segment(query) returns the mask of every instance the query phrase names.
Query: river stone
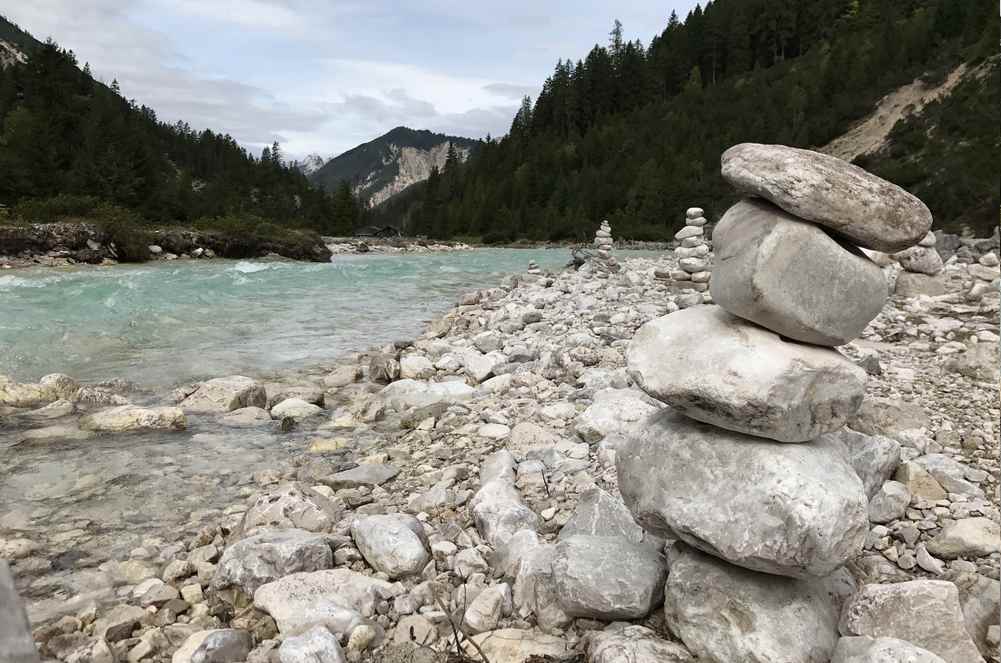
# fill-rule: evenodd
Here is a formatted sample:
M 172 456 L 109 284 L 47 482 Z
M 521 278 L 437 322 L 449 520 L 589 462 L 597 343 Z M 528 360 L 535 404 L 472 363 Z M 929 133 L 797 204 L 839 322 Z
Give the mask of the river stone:
M 435 373 L 435 367 L 428 358 L 422 355 L 414 354 L 410 354 L 402 357 L 400 361 L 400 377 L 406 379 L 412 379 L 423 380 L 432 377 Z
M 231 544 L 224 550 L 211 583 L 217 588 L 236 586 L 249 595 L 265 584 L 293 573 L 327 569 L 333 566 L 333 553 L 326 538 L 315 533 L 296 529 L 264 531 Z
M 281 634 L 287 636 L 300 634 L 317 625 L 324 625 L 337 636 L 348 636 L 355 627 L 366 622 L 363 615 L 373 613 L 376 605 L 383 596 L 390 597 L 397 593 L 390 582 L 344 569 L 333 569 L 304 573 L 295 573 L 261 586 L 254 594 L 254 605 L 273 617 Z
M 683 646 L 660 638 L 652 629 L 639 625 L 612 623 L 602 631 L 593 631 L 586 634 L 587 642 L 587 663 L 695 663 L 695 658 Z
M 881 435 L 867 435 L 845 428 L 833 433 L 828 433 L 823 437 L 829 437 L 841 444 L 844 448 L 849 461 L 862 481 L 867 496 L 870 500 L 885 482 L 892 477 L 900 461 L 900 443 Z
M 929 472 L 947 492 L 962 494 L 977 498 L 983 498 L 984 494 L 982 489 L 974 483 L 967 480 L 965 476 L 969 468 L 962 463 L 944 454 L 934 453 L 918 457 L 914 461 Z
M 32 636 L 31 627 L 24 609 L 15 589 L 13 577 L 7 562 L 0 558 L 0 661 L 7 663 L 37 663 L 39 657 Z
M 997 642 L 991 640 L 990 631 L 992 627 L 997 628 L 999 612 L 1001 608 L 1001 583 L 976 572 L 951 573 L 948 579 L 956 585 L 959 593 L 959 599 L 967 630 L 984 656 L 987 657 L 998 652 Z
M 852 599 L 842 613 L 839 627 L 842 635 L 862 635 L 897 638 L 906 641 L 935 653 L 947 663 L 984 663 L 983 659 L 966 629 L 956 587 L 953 583 L 939 580 L 915 580 L 893 584 L 872 584 L 864 586 Z
M 244 515 L 240 530 L 246 533 L 257 527 L 268 527 L 305 530 L 312 532 L 328 531 L 343 515 L 343 505 L 335 502 L 299 482 L 289 482 L 259 495 Z
M 866 636 L 842 637 L 837 643 L 831 663 L 945 663 L 942 658 L 926 650 L 905 641 L 894 638 L 874 638 Z
M 248 428 L 270 426 L 272 419 L 268 411 L 262 408 L 252 407 L 239 408 L 228 413 L 221 418 L 221 423 L 226 426 L 240 428 Z
M 18 383 L 10 381 L 0 383 L 0 405 L 18 408 L 33 408 L 42 406 L 56 399 L 52 393 L 41 384 L 33 383 Z
M 681 539 L 695 547 L 752 570 L 795 577 L 826 576 L 860 552 L 868 530 L 867 503 L 862 483 L 843 455 L 843 447 L 823 437 L 809 444 L 781 444 L 702 424 L 669 410 L 648 418 L 616 453 L 618 484 L 624 500 L 641 526 L 660 537 Z
M 485 659 L 491 663 L 524 663 L 537 660 L 566 660 L 572 652 L 572 646 L 563 638 L 533 630 L 508 628 L 491 631 L 473 636 L 471 640 L 478 645 L 479 650 L 470 643 L 463 643 L 463 652 L 474 660 L 480 660 L 480 650 L 485 655 Z
M 291 417 L 295 419 L 304 419 L 323 414 L 323 408 L 299 398 L 288 398 L 283 400 L 273 407 L 270 414 L 273 419 L 282 419 L 286 417 Z
M 184 643 L 172 656 L 171 663 L 234 663 L 245 661 L 253 646 L 253 638 L 249 632 L 235 629 L 216 629 L 201 631 L 190 635 Z
M 335 490 L 351 488 L 372 487 L 385 483 L 399 474 L 399 468 L 394 465 L 386 463 L 365 463 L 350 469 L 337 472 L 331 475 L 310 477 L 310 478 Z
M 939 273 L 943 270 L 944 266 L 942 259 L 937 251 L 932 248 L 927 248 L 920 246 L 914 246 L 896 254 L 894 257 L 907 272 L 924 274 L 929 276 L 933 276 Z
M 512 604 L 511 586 L 503 582 L 486 588 L 479 592 L 469 603 L 464 612 L 462 622 L 465 627 L 472 633 L 479 633 L 496 629 L 502 616 L 510 613 Z
M 725 180 L 742 192 L 767 199 L 793 215 L 824 226 L 851 239 L 858 245 L 889 253 L 900 251 L 918 243 L 932 226 L 932 213 L 919 199 L 899 187 L 841 159 L 813 151 L 777 145 L 742 143 L 729 148 L 721 156 L 721 171 Z
M 470 507 L 478 531 L 489 544 L 496 548 L 504 547 L 518 531 L 527 530 L 535 531 L 538 526 L 538 515 L 524 503 L 511 478 L 503 477 L 486 481 L 474 495 L 470 502 Z M 481 471 L 481 481 L 485 478 Z
M 278 657 L 279 663 L 348 663 L 337 639 L 326 627 L 318 625 L 300 635 L 287 638 L 283 641 L 278 650 Z
M 643 618 L 658 606 L 663 597 L 664 580 L 667 574 L 664 557 L 658 548 L 613 537 L 576 535 L 563 539 L 556 545 L 552 564 L 555 594 L 564 612 L 569 616 L 605 620 Z
M 402 379 L 389 384 L 379 392 L 382 399 L 392 408 L 398 411 L 402 411 L 412 407 L 417 408 L 426 407 L 440 403 L 451 404 L 463 402 L 472 398 L 476 392 L 474 388 L 460 381 L 428 382 L 410 379 Z
M 1001 552 L 1001 526 L 989 518 L 983 517 L 964 518 L 946 523 L 938 534 L 927 543 L 927 550 L 933 555 L 946 559 L 982 557 Z
M 931 427 L 931 420 L 920 405 L 893 399 L 876 397 L 866 399 L 848 424 L 852 429 L 868 435 L 884 435 L 900 442 L 905 441 L 906 431 Z
M 729 312 L 763 326 L 789 339 L 827 346 L 841 345 L 857 337 L 882 309 L 888 297 L 888 284 L 880 268 L 855 247 L 840 243 L 817 226 L 800 221 L 767 202 L 759 200 L 742 200 L 728 210 L 714 229 L 713 238 L 716 256 L 710 289 L 714 301 Z
M 606 388 L 595 393 L 592 403 L 576 420 L 575 429 L 582 439 L 589 443 L 596 443 L 608 435 L 626 433 L 651 414 L 660 409 L 660 405 L 641 391 L 634 389 L 624 389 Z
M 200 384 L 197 390 L 180 403 L 181 407 L 188 412 L 197 413 L 224 413 L 250 406 L 263 408 L 267 407 L 267 396 L 265 388 L 251 378 L 239 375 L 212 379 Z
M 176 407 L 163 407 L 145 408 L 133 405 L 123 405 L 92 413 L 81 418 L 79 423 L 81 430 L 100 432 L 125 432 L 159 430 L 167 430 L 180 431 L 186 429 L 186 418 L 182 410 Z
M 865 371 L 835 350 L 784 341 L 777 334 L 750 324 L 715 306 L 695 306 L 652 320 L 641 327 L 628 347 L 627 362 L 632 376 L 647 393 L 690 417 L 728 429 L 784 442 L 804 442 L 842 427 L 861 405 L 867 377 Z
M 579 535 L 616 537 L 632 543 L 640 543 L 644 537 L 644 531 L 634 520 L 631 513 L 619 497 L 614 496 L 598 487 L 594 487 L 582 493 L 573 514 L 560 531 L 558 536 L 560 540 Z
M 701 662 L 724 663 L 828 663 L 838 637 L 837 631 L 838 615 L 827 588 L 821 581 L 793 579 L 749 571 L 682 545 L 673 547 L 670 553 L 670 572 L 666 582 L 664 610 L 668 627 Z
M 129 638 L 134 630 L 147 616 L 146 611 L 139 607 L 128 605 L 119 605 L 104 613 L 95 621 L 93 635 L 108 642 L 116 642 Z
M 903 517 L 911 500 L 911 492 L 905 484 L 892 480 L 884 483 L 869 502 L 868 508 L 869 520 L 874 523 L 888 523 Z
M 900 272 L 897 276 L 894 288 L 895 294 L 900 297 L 911 298 L 921 296 L 935 297 L 944 295 L 948 292 L 947 279 L 941 274 L 933 277 L 923 274 L 908 272 Z
M 393 578 L 403 577 L 419 573 L 430 559 L 427 547 L 427 538 L 422 525 L 415 517 L 403 514 L 389 514 L 385 515 L 374 515 L 355 519 L 351 526 L 351 534 L 360 553 L 373 568 Z

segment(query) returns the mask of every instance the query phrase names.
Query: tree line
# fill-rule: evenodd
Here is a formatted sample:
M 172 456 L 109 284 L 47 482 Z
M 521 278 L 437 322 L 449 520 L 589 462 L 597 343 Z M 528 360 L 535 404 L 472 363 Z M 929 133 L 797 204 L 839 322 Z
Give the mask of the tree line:
M 809 147 L 823 146 L 869 112 L 881 96 L 920 75 L 938 81 L 962 61 L 983 65 L 987 73 L 965 83 L 955 101 L 951 97 L 894 131 L 892 149 L 866 159 L 865 166 L 886 174 L 923 196 L 942 226 L 966 225 L 986 234 L 996 225 L 998 126 L 991 118 L 998 101 L 998 21 L 989 2 L 938 0 L 717 0 L 692 10 L 682 22 L 673 12 L 664 30 L 647 45 L 626 39 L 617 20 L 606 46 L 596 45 L 582 60 L 559 60 L 535 101 L 524 99 L 505 138 L 487 140 L 465 164 L 453 161 L 422 184 L 375 209 L 379 222 L 399 224 L 410 231 L 440 237 L 482 237 L 487 241 L 588 239 L 602 218 L 610 219 L 616 235 L 639 239 L 664 239 L 683 225 L 684 208 L 699 204 L 716 218 L 736 197 L 719 176 L 719 156 L 727 147 L 746 140 Z
M 350 234 L 361 218 L 362 208 L 347 182 L 330 194 L 311 185 L 295 165 L 285 159 L 277 142 L 255 158 L 232 137 L 206 129 L 197 131 L 184 122 L 169 124 L 159 120 L 153 109 L 122 97 L 116 81 L 108 87 L 94 79 L 88 66 L 79 69 L 75 56 L 50 40 L 29 50 L 27 62 L 0 69 L 0 203 L 14 210 L 57 211 L 81 206 L 91 209 L 95 200 L 129 210 L 141 222 L 163 225 L 232 226 L 235 219 L 251 227 L 258 223 L 281 227 L 310 229 L 327 234 Z

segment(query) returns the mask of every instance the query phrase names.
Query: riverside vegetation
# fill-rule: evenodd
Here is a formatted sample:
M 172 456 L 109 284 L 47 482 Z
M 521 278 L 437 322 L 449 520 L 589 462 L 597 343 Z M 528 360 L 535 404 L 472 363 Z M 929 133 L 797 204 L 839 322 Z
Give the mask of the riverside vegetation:
M 0 519 L 0 556 L 10 559 L 35 629 L 14 642 L 62 661 L 274 662 L 427 661 L 641 663 L 758 661 L 860 663 L 888 660 L 959 663 L 998 659 L 1001 542 L 998 483 L 999 283 L 997 236 L 977 241 L 927 234 L 930 217 L 923 205 L 900 189 L 828 156 L 776 146 L 740 145 L 724 154 L 722 174 L 740 193 L 764 196 L 739 202 L 714 224 L 695 207 L 686 216 L 714 240 L 699 269 L 712 272 L 707 293 L 671 276 L 685 257 L 612 258 L 611 224 L 597 231 L 604 258 L 554 274 L 534 266 L 494 287 L 469 293 L 418 337 L 346 357 L 337 367 L 305 371 L 270 386 L 246 376 L 219 377 L 137 403 L 125 384 L 86 385 L 56 374 L 31 384 L 0 380 L 0 402 L 20 444 L 90 444 L 100 436 L 134 436 L 155 428 L 170 436 L 191 425 L 273 435 L 295 447 L 286 462 L 206 481 L 238 489 L 240 498 L 224 508 L 194 508 L 183 526 L 151 536 L 119 559 L 102 558 L 102 533 L 85 522 L 35 523 L 23 509 Z M 919 243 L 942 258 L 941 269 L 908 272 L 889 254 Z M 83 481 L 80 491 L 98 496 L 116 488 Z M 756 283 L 761 296 L 748 299 L 743 282 Z M 892 217 L 905 206 L 915 211 L 899 224 Z M 845 204 L 882 211 L 862 216 Z M 808 184 L 831 183 L 833 196 Z

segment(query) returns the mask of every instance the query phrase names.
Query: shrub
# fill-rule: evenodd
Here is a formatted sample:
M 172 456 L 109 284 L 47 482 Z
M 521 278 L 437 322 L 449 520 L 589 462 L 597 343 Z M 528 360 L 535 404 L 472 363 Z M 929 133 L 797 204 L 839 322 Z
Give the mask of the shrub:
M 145 262 L 150 256 L 148 248 L 151 242 L 151 234 L 141 225 L 141 221 L 136 214 L 126 209 L 107 203 L 101 203 L 90 213 L 90 218 L 99 228 L 104 236 L 106 241 L 113 244 L 119 260 L 123 262 Z
M 68 194 L 61 194 L 53 197 L 38 199 L 25 199 L 18 202 L 13 208 L 13 216 L 27 223 L 50 223 L 72 218 L 76 219 L 89 217 L 101 203 L 96 197 L 91 196 Z

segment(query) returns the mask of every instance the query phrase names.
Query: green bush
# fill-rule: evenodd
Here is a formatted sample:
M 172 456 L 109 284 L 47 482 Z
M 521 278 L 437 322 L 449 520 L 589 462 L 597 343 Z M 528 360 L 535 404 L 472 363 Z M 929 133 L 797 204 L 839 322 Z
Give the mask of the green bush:
M 113 244 L 119 261 L 126 262 L 144 262 L 150 258 L 149 249 L 152 239 L 147 229 L 142 226 L 141 219 L 134 213 L 126 209 L 107 203 L 100 203 L 91 213 L 87 220 L 93 221 L 104 234 L 106 241 Z
M 88 218 L 101 203 L 96 197 L 91 196 L 67 194 L 61 194 L 50 198 L 30 199 L 23 199 L 16 204 L 13 209 L 13 216 L 27 223 L 51 223 L 71 219 Z

